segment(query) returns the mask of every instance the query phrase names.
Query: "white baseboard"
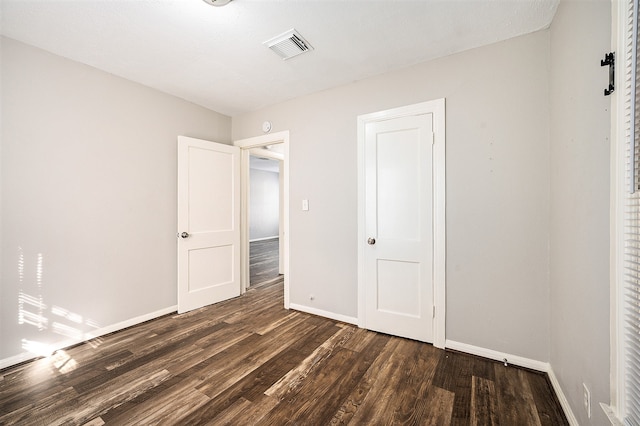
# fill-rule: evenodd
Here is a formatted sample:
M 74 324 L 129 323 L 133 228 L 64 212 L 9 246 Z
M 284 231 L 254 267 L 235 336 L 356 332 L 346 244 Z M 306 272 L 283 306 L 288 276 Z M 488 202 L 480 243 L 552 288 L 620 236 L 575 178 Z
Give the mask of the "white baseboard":
M 0 360 L 0 369 L 2 369 L 21 363 L 29 360 L 34 358 L 34 355 L 30 353 L 23 353 L 18 355 L 17 355 L 7 358 Z
M 277 239 L 280 237 L 277 234 L 276 236 L 264 237 L 262 238 L 250 239 L 249 242 L 255 242 L 268 240 Z
M 535 360 L 523 357 L 505 353 L 454 341 L 446 339 L 445 344 L 445 348 L 451 349 L 495 360 L 502 361 L 506 358 L 508 363 L 522 367 L 544 372 L 549 372 L 549 363 Z
M 66 339 L 48 346 L 47 351 L 51 354 L 58 350 L 74 345 L 130 327 L 177 311 L 177 305 L 143 315 L 108 326 L 93 330 L 84 334 L 82 340 L 78 339 Z M 36 354 L 29 352 L 25 352 L 5 359 L 0 359 L 0 369 L 2 369 L 43 356 L 43 354 Z
M 560 402 L 562 408 L 568 421 L 571 426 L 579 426 L 579 424 L 562 389 L 557 378 L 554 373 L 552 368 L 550 367 L 547 372 L 553 388 Z
M 324 317 L 335 320 L 351 324 L 356 325 L 358 321 L 357 318 L 343 315 L 306 306 L 292 303 L 290 303 L 288 308 L 303 312 Z
M 612 406 L 609 405 L 604 403 L 600 403 L 600 405 L 603 410 L 611 423 L 612 426 L 625 426 L 623 420 L 619 419 L 617 413 Z

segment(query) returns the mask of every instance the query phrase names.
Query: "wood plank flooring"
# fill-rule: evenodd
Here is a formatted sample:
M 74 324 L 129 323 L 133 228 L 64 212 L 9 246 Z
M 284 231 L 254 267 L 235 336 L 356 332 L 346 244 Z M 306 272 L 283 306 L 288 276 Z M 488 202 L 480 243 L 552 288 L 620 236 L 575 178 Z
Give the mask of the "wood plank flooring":
M 250 242 L 250 286 L 256 286 L 273 280 L 279 277 L 279 238 L 274 239 Z
M 150 424 L 209 425 L 369 425 L 384 424 L 425 425 L 567 425 L 567 421 L 545 375 L 464 354 L 436 349 L 431 345 L 359 329 L 354 326 L 302 313 L 283 309 L 281 279 L 252 289 L 241 297 L 181 315 L 168 315 L 57 353 L 53 356 L 0 371 L 0 424 L 43 425 L 145 425 Z

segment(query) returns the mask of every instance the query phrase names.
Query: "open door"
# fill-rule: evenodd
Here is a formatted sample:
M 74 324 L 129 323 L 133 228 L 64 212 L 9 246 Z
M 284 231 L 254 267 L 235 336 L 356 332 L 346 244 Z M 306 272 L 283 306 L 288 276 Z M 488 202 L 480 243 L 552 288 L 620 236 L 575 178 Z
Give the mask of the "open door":
M 241 292 L 240 269 L 240 148 L 187 137 L 178 136 L 178 312 L 182 313 L 238 296 Z

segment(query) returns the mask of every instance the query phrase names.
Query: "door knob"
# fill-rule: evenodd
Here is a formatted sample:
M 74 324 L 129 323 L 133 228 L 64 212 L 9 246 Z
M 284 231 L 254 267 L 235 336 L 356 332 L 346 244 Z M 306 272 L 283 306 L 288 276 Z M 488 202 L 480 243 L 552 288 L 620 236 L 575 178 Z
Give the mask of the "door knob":
M 367 243 L 370 245 L 374 245 L 376 242 L 375 238 L 370 238 L 372 237 L 368 238 Z
M 181 232 L 183 233 L 179 234 L 180 237 L 184 239 L 188 238 L 189 237 L 189 233 L 187 232 Z

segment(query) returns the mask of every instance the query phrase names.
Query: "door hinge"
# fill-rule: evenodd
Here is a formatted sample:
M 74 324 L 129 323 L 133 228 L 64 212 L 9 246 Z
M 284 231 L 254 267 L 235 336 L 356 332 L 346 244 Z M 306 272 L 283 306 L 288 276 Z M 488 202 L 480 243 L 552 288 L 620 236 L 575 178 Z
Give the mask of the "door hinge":
M 436 309 L 435 305 L 433 305 L 432 314 L 432 318 L 435 318 L 436 314 Z

